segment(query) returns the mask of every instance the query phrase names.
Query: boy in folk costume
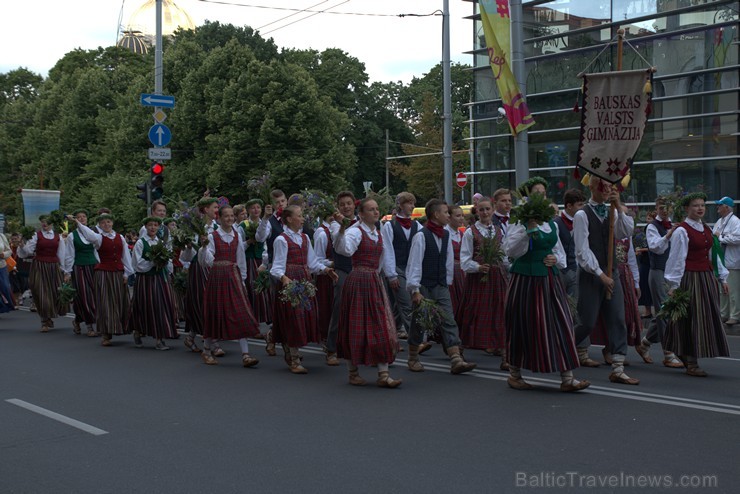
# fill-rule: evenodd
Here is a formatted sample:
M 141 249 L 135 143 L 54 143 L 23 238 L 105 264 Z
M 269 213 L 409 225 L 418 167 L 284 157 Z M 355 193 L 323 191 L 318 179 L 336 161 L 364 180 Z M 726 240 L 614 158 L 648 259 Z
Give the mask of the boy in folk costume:
M 259 334 L 259 324 L 254 317 L 244 284 L 247 274 L 247 268 L 243 242 L 238 232 L 234 227 L 235 216 L 232 207 L 224 206 L 219 210 L 220 226 L 208 236 L 208 245 L 199 250 L 199 262 L 209 268 L 208 280 L 204 297 L 204 350 L 201 355 L 206 364 L 213 365 L 218 363 L 210 351 L 213 340 L 238 340 L 242 354 L 242 363 L 244 367 L 252 367 L 258 364 L 259 360 L 249 355 L 247 338 Z
M 137 274 L 135 283 L 128 324 L 133 330 L 136 347 L 142 347 L 141 336 L 150 336 L 156 340 L 155 350 L 170 350 L 164 342 L 164 338 L 174 338 L 177 332 L 176 325 L 176 312 L 168 276 L 172 269 L 171 261 L 165 268 L 158 268 L 148 258 L 151 247 L 165 241 L 158 238 L 157 232 L 162 224 L 162 219 L 158 217 L 146 217 L 143 222 L 146 229 L 146 235 L 138 240 L 134 248 L 132 258 L 132 264 Z
M 688 292 L 690 299 L 687 317 L 668 323 L 664 342 L 665 348 L 677 354 L 685 366 L 687 375 L 698 377 L 706 377 L 707 373 L 698 366 L 698 358 L 729 357 L 728 345 L 721 319 L 718 284 L 715 275 L 719 280 L 724 294 L 728 294 L 729 288 L 727 282 L 728 271 L 723 264 L 719 255 L 712 255 L 713 236 L 710 228 L 703 223 L 706 195 L 702 193 L 693 193 L 684 197 L 681 205 L 686 208 L 687 218 L 677 226 L 671 241 L 671 254 L 666 265 L 665 279 L 669 287 L 669 297 L 679 288 Z
M 324 345 L 327 339 L 331 320 L 334 298 L 334 284 L 329 276 L 324 274 L 315 276 L 316 294 L 318 305 L 319 327 Z M 314 250 L 318 261 L 325 266 L 331 268 L 333 267 L 333 243 L 331 233 L 331 224 L 333 221 L 333 216 L 327 216 L 314 232 L 313 239 Z M 327 365 L 338 365 L 338 361 L 334 355 L 331 362 L 327 353 Z
M 406 271 L 406 288 L 410 292 L 413 305 L 418 306 L 424 298 L 434 301 L 443 313 L 444 320 L 440 328 L 443 345 L 450 359 L 451 374 L 459 374 L 473 370 L 477 364 L 465 362 L 460 353 L 461 342 L 451 303 L 449 285 L 453 284 L 454 272 L 454 253 L 450 233 L 445 227 L 449 222 L 449 208 L 443 200 L 433 199 L 426 204 L 425 212 L 428 222 L 412 240 Z M 419 347 L 423 342 L 423 334 L 416 320 L 416 316 L 412 315 L 408 341 L 409 350 L 408 367 L 412 372 L 422 372 L 424 368 L 419 359 Z
M 97 330 L 102 334 L 102 346 L 111 346 L 113 336 L 126 334 L 129 308 L 128 279 L 134 272 L 131 262 L 130 250 L 124 237 L 113 230 L 114 217 L 106 212 L 98 216 L 96 231 L 77 220 L 77 230 L 95 249 L 95 254 L 97 262 L 94 269 L 94 286 Z
M 667 297 L 667 290 L 664 278 L 666 265 L 670 254 L 670 243 L 676 227 L 670 220 L 671 212 L 664 197 L 658 197 L 655 202 L 657 215 L 654 220 L 647 225 L 646 230 L 650 268 L 648 276 L 648 283 L 656 315 Z M 642 338 L 640 344 L 634 348 L 647 364 L 654 363 L 649 351 L 651 345 L 659 342 L 663 344 L 665 334 L 666 322 L 663 318 L 654 317 L 651 322 L 646 335 Z M 677 356 L 663 346 L 663 365 L 670 368 L 684 368 L 683 364 Z
M 567 264 L 565 268 L 560 270 L 565 286 L 567 295 L 576 299 L 578 298 L 577 281 L 577 264 L 575 256 L 575 245 L 573 237 L 573 223 L 576 212 L 582 209 L 585 203 L 586 199 L 582 191 L 574 188 L 566 191 L 564 195 L 564 210 L 558 215 L 553 220 L 558 227 L 558 233 L 560 241 L 565 251 Z
M 75 317 L 73 321 L 73 330 L 76 335 L 81 334 L 81 323 L 85 323 L 87 330 L 87 336 L 92 337 L 99 336 L 94 327 L 95 317 L 94 270 L 98 261 L 95 254 L 95 247 L 76 230 L 66 237 L 66 252 L 63 270 L 65 274 L 65 282 L 71 282 L 76 291 L 73 306 Z M 87 225 L 88 221 L 88 213 L 84 210 L 76 210 L 73 215 L 78 224 Z
M 53 319 L 59 315 L 65 315 L 68 307 L 62 307 L 59 301 L 58 288 L 62 285 L 63 277 L 61 266 L 65 259 L 65 243 L 59 234 L 55 232 L 46 215 L 41 215 L 39 219 L 42 228 L 34 236 L 19 248 L 18 252 L 21 257 L 27 258 L 35 255 L 29 275 L 29 284 L 37 311 L 41 319 L 42 325 L 41 332 L 45 333 L 54 326 Z
M 639 380 L 628 376 L 624 371 L 624 361 L 627 349 L 627 333 L 624 306 L 624 296 L 617 266 L 617 260 L 613 259 L 613 273 L 607 273 L 608 264 L 610 203 L 615 202 L 614 238 L 632 237 L 634 221 L 622 211 L 619 201 L 619 193 L 611 184 L 595 176 L 591 176 L 589 184 L 591 198 L 581 211 L 577 212 L 574 218 L 574 236 L 577 260 L 580 268 L 579 275 L 579 288 L 578 311 L 580 322 L 575 330 L 575 338 L 581 365 L 593 362 L 588 356 L 589 337 L 595 326 L 599 315 L 603 316 L 610 342 L 612 358 L 612 371 L 609 377 L 610 382 L 633 385 L 639 384 Z
M 357 221 L 355 213 L 355 195 L 350 191 L 342 191 L 337 196 L 336 202 L 339 214 L 330 225 L 330 240 L 332 244 L 332 266 L 337 276 L 337 280 L 333 288 L 333 297 L 332 310 L 326 342 L 327 355 L 326 360 L 327 365 L 334 366 L 340 365 L 337 356 L 337 340 L 343 289 L 346 278 L 352 272 L 352 258 L 337 252 L 335 244 L 343 223 L 348 222 L 347 227 L 354 225 Z
M 411 219 L 416 200 L 414 195 L 408 192 L 402 192 L 397 195 L 396 202 L 398 210 L 396 217 L 383 225 L 381 231 L 385 252 L 383 270 L 388 281 L 390 301 L 393 307 L 399 338 L 403 339 L 407 337 L 406 329 L 410 328 L 411 318 L 411 299 L 406 287 L 406 269 L 412 240 L 415 234 L 421 229 L 421 225 L 416 221 Z

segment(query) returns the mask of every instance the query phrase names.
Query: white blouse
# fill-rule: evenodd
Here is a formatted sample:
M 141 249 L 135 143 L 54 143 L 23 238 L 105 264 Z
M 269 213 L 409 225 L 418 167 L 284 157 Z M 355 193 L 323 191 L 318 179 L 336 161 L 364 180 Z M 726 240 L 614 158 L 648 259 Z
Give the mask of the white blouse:
M 95 256 L 98 262 L 100 262 L 100 258 L 98 252 L 102 244 L 102 238 L 105 237 L 113 240 L 117 237 L 117 233 L 113 230 L 109 233 L 104 232 L 100 233 L 94 231 L 87 226 L 77 222 L 77 229 L 81 236 L 95 247 Z M 132 265 L 131 254 L 128 245 L 124 237 L 122 235 L 120 238 L 123 248 L 122 253 L 122 263 L 124 267 L 124 274 L 126 277 L 130 276 L 135 272 Z
M 326 249 L 329 243 L 329 239 L 324 228 L 326 226 L 331 234 L 331 225 L 324 220 L 321 225 L 315 230 L 313 239 L 314 249 L 318 260 L 324 265 L 328 267 L 333 267 L 333 261 L 332 261 L 326 257 Z
M 413 237 L 406 271 L 407 285 L 406 283 L 407 290 L 411 293 L 418 291 L 421 284 L 422 272 L 422 265 L 426 250 L 426 236 L 420 232 Z M 452 243 L 452 235 L 448 236 L 447 253 L 445 261 L 446 269 L 446 282 L 448 286 L 452 284 L 454 276 L 454 253 Z M 433 234 L 438 251 L 441 252 L 442 248 L 442 239 Z
M 143 259 L 143 248 L 144 250 L 143 242 L 144 238 L 140 238 L 136 243 L 133 250 L 132 263 L 134 270 L 138 273 L 146 273 L 153 269 L 155 266 L 153 262 Z M 154 238 L 146 236 L 146 240 L 150 246 L 152 246 L 160 243 L 162 241 L 155 234 Z M 167 266 L 167 271 L 171 274 L 173 271 L 173 267 L 170 261 Z
M 371 241 L 375 243 L 379 242 L 379 236 L 376 228 L 368 226 L 362 222 L 358 222 L 345 230 L 342 234 L 338 233 L 334 241 L 334 247 L 338 254 L 350 257 L 356 253 L 362 239 L 362 235 L 360 228 L 366 232 Z M 382 252 L 378 270 L 379 273 L 384 265 L 384 260 L 387 250 L 384 248 Z
M 230 245 L 235 241 L 237 242 L 236 263 L 240 271 L 242 282 L 247 278 L 247 270 L 244 243 L 236 228 L 232 228 L 231 232 L 227 232 L 220 227 L 215 232 L 208 235 L 209 242 L 206 247 L 199 250 L 199 260 L 204 266 L 211 267 L 215 260 L 216 248 L 215 246 L 214 235 L 218 234 L 221 240 Z
M 589 202 L 583 209 L 578 211 L 574 216 L 573 234 L 575 245 L 576 260 L 580 268 L 593 275 L 600 276 L 603 272 L 600 267 L 596 257 L 589 245 L 589 219 L 584 208 L 591 207 L 598 205 L 593 200 L 589 200 Z M 621 238 L 631 237 L 634 229 L 634 220 L 629 216 L 623 213 L 620 208 L 616 208 L 617 213 L 614 217 L 614 238 Z M 607 219 L 598 218 L 602 223 Z M 606 204 L 607 209 L 611 206 Z
M 524 255 L 528 252 L 530 236 L 527 232 L 527 228 L 523 225 L 516 223 L 509 226 L 508 234 L 503 241 L 503 248 L 508 258 L 515 259 Z M 556 265 L 559 269 L 565 269 L 567 266 L 567 260 L 565 251 L 560 240 L 557 223 L 553 223 L 555 226 L 555 233 L 557 237 L 557 242 L 553 248 L 553 255 L 557 258 Z M 548 222 L 538 225 L 538 230 L 546 234 L 553 232 Z
M 679 286 L 685 270 L 689 243 L 688 234 L 684 227 L 682 226 L 676 228 L 671 238 L 671 251 L 667 261 L 664 277 L 670 288 L 673 289 Z M 686 218 L 685 222 L 692 228 L 698 232 L 702 232 L 707 228 L 702 222 Z M 723 282 L 725 282 L 729 273 L 719 258 L 717 258 L 718 264 L 719 279 Z M 712 257 L 712 253 L 710 248 L 708 255 L 711 262 Z
M 395 252 L 393 246 L 394 235 L 393 222 L 389 221 L 381 226 L 381 234 L 383 238 L 383 248 L 384 252 L 383 259 L 383 270 L 387 278 L 391 280 L 397 278 L 397 274 Z M 402 230 L 407 240 L 408 240 L 411 234 L 411 227 L 408 229 L 401 227 Z M 416 220 L 412 220 L 412 228 L 414 223 L 417 223 L 417 232 L 421 229 L 421 225 Z
M 473 260 L 474 250 L 474 234 L 471 228 L 475 228 L 486 238 L 496 235 L 497 230 L 495 225 L 485 226 L 479 220 L 473 226 L 467 229 L 463 235 L 462 240 L 460 258 L 461 269 L 467 273 L 475 273 L 479 272 L 479 264 Z
M 280 234 L 275 240 L 273 247 L 273 263 L 270 269 L 270 273 L 273 278 L 279 280 L 285 275 L 287 262 L 288 248 L 287 240 Z M 308 245 L 307 265 L 310 272 L 314 274 L 323 272 L 328 268 L 319 262 L 316 257 L 314 250 L 309 240 Z M 303 243 L 303 234 L 300 232 L 296 233 L 291 228 L 286 228 L 284 232 L 295 243 L 300 247 Z
M 27 258 L 31 257 L 35 254 L 38 238 L 35 233 L 26 243 L 18 248 L 18 255 L 22 258 Z M 60 237 L 60 239 L 57 250 L 57 256 L 60 266 L 64 263 L 66 247 L 64 239 Z M 41 233 L 45 239 L 52 240 L 55 234 L 53 230 L 45 231 L 41 230 Z

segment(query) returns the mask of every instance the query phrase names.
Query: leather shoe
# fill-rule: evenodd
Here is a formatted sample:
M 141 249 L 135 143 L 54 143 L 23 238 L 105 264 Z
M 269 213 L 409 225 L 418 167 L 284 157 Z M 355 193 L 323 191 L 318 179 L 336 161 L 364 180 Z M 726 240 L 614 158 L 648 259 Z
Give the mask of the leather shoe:
M 432 344 L 428 342 L 424 342 L 419 345 L 418 353 L 420 354 L 420 355 L 432 348 Z
M 738 324 L 738 320 L 737 320 L 733 318 L 726 320 L 725 323 L 726 325 L 730 326 Z
M 566 383 L 561 383 L 560 388 L 561 392 L 576 392 L 584 389 L 590 386 L 591 383 L 587 380 L 579 381 L 576 384 L 576 380 L 572 380 Z
M 649 348 L 648 348 L 641 343 L 636 346 L 635 347 L 636 352 L 637 352 L 646 364 L 652 364 L 653 360 L 649 352 Z
M 709 375 L 704 370 L 697 366 L 693 366 L 695 367 L 688 367 L 686 370 L 686 374 L 690 376 L 699 377 L 706 377 Z
M 520 390 L 529 390 L 533 389 L 533 386 L 525 381 L 521 378 L 516 379 L 510 376 L 507 380 L 507 385 L 513 389 Z
M 579 361 L 581 367 L 592 367 L 592 368 L 600 366 L 599 362 L 596 361 L 590 358 L 586 358 Z
M 623 372 L 618 374 L 613 371 L 609 376 L 609 380 L 613 383 L 625 384 L 630 385 L 639 385 L 639 379 L 629 377 L 626 373 Z
M 666 357 L 663 361 L 663 365 L 670 368 L 684 368 L 684 364 L 674 355 L 670 356 L 672 357 Z
M 258 364 L 259 362 L 260 361 L 256 358 L 252 357 L 247 353 L 243 353 L 245 354 L 242 354 L 243 367 L 247 368 L 252 367 Z
M 356 373 L 350 373 L 349 378 L 349 384 L 353 385 L 354 386 L 365 386 L 366 384 L 366 380 Z

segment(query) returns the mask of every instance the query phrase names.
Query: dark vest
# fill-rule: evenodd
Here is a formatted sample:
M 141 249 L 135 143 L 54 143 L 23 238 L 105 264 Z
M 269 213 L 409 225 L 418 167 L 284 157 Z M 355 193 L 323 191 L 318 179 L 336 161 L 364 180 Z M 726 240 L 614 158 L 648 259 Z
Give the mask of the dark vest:
M 266 244 L 268 252 L 268 259 L 270 264 L 272 264 L 274 251 L 273 248 L 275 239 L 284 232 L 283 225 L 274 215 L 270 215 L 269 222 L 271 226 L 271 233 L 269 238 L 267 239 Z
M 405 269 L 407 265 L 411 244 L 413 237 L 419 230 L 418 222 L 412 220 L 409 238 L 407 239 L 403 228 L 397 221 L 393 220 L 391 223 L 394 235 L 393 242 L 393 247 L 395 255 L 396 266 Z
M 666 264 L 670 253 L 670 245 L 667 250 L 663 254 L 659 255 L 649 251 L 650 269 L 656 270 L 665 271 Z M 656 228 L 661 237 L 664 237 L 667 233 L 667 229 L 665 229 L 662 223 L 656 219 L 652 223 Z
M 330 236 L 329 240 L 329 244 L 332 245 L 333 260 L 335 269 L 340 270 L 348 274 L 352 271 L 352 258 L 339 254 L 336 250 L 333 245 L 333 241 Z
M 614 273 L 607 273 L 608 263 L 609 225 L 610 218 L 609 216 L 602 222 L 589 204 L 584 207 L 589 223 L 588 227 L 589 235 L 589 247 L 598 261 L 600 267 L 609 277 Z M 614 256 L 613 267 L 615 270 L 617 266 L 616 253 L 616 248 L 614 248 Z
M 561 216 L 557 216 L 552 220 L 558 225 L 558 232 L 560 240 L 566 254 L 567 266 L 563 271 L 564 272 L 575 270 L 577 267 L 575 255 L 575 244 L 572 233 L 568 228 Z
M 441 250 L 437 248 L 435 236 L 428 228 L 423 228 L 419 231 L 425 236 L 425 254 L 422 263 L 422 268 L 421 285 L 427 288 L 431 289 L 437 286 L 447 286 L 447 275 L 446 266 L 447 252 L 449 240 L 449 231 L 444 231 Z

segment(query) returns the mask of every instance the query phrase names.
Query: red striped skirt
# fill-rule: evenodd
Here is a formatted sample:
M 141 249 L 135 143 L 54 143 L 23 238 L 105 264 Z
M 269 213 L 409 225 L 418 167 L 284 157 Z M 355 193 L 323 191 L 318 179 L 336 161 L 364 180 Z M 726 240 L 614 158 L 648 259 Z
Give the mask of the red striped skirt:
M 625 311 L 625 318 L 627 330 L 627 342 L 628 346 L 636 346 L 640 344 L 643 325 L 639 310 L 635 281 L 631 271 L 628 265 L 623 263 L 618 263 L 618 270 L 623 291 Z M 600 315 L 590 337 L 591 344 L 609 346 L 608 333 L 602 316 Z
M 574 340 L 573 324 L 565 288 L 561 277 L 549 270 L 548 276 L 526 276 L 513 273 L 506 300 L 505 315 L 506 326 L 507 358 L 512 365 L 533 371 L 545 373 L 565 371 L 580 367 Z
M 203 266 L 194 258 L 190 265 L 188 272 L 188 286 L 185 298 L 185 318 L 187 331 L 193 331 L 198 334 L 203 334 L 203 301 L 208 275 L 208 268 Z
M 255 317 L 258 322 L 272 324 L 272 317 L 273 291 L 268 289 L 258 294 L 253 287 L 253 281 L 257 279 L 258 269 L 261 264 L 261 260 L 252 258 L 246 258 L 247 270 L 247 277 L 245 283 L 249 300 Z
M 318 319 L 319 328 L 322 340 L 327 340 L 328 332 L 332 314 L 334 301 L 334 283 L 328 275 L 322 274 L 314 276 L 317 289 Z
M 94 289 L 95 285 L 94 278 L 94 265 L 79 266 L 75 265 L 72 271 L 72 284 L 76 291 L 75 298 L 73 302 L 73 309 L 76 321 L 85 323 L 89 325 L 94 323 L 96 319 L 95 306 L 95 298 Z
M 128 285 L 123 280 L 123 272 L 96 270 L 94 274 L 96 299 L 96 326 L 98 331 L 104 334 L 118 335 L 127 334 L 127 321 L 129 310 L 129 302 Z
M 463 306 L 460 310 L 460 318 L 458 322 L 461 340 L 465 347 L 477 349 L 504 348 L 506 344 L 506 331 L 504 309 L 507 286 L 507 277 L 502 267 L 498 266 L 491 269 L 485 282 L 480 279 L 485 275 L 481 273 L 469 273 L 465 275 L 464 287 Z
M 256 320 L 247 296 L 246 288 L 241 280 L 240 274 L 237 264 L 217 262 L 210 268 L 204 299 L 204 338 L 211 338 L 219 340 L 233 340 L 251 337 L 259 334 L 259 324 Z
M 31 266 L 29 277 L 29 284 L 35 305 L 38 313 L 42 321 L 50 320 L 61 315 L 66 315 L 68 308 L 67 306 L 62 306 L 59 301 L 58 290 L 61 286 L 63 282 L 63 275 L 58 262 L 46 262 L 34 260 Z
M 176 326 L 176 312 L 174 307 L 170 284 L 167 281 L 166 274 L 150 275 L 137 273 L 132 301 L 130 308 L 128 319 L 129 332 L 138 331 L 144 336 L 148 336 L 158 339 L 175 337 L 177 333 Z
M 306 310 L 300 307 L 292 307 L 290 303 L 281 301 L 279 293 L 283 286 L 277 284 L 274 303 L 273 324 L 273 337 L 276 343 L 281 343 L 294 348 L 302 347 L 312 342 L 321 343 L 321 334 L 318 327 L 318 318 L 317 301 L 315 297 L 311 300 L 311 310 Z M 287 264 L 286 276 L 292 280 L 311 280 L 304 266 Z
M 463 305 L 465 274 L 463 270 L 461 269 L 459 261 L 454 261 L 454 276 L 452 285 L 449 288 L 454 317 L 456 321 L 461 320 L 462 315 L 461 312 Z
M 386 291 L 378 273 L 374 270 L 367 270 L 355 267 L 347 277 L 343 287 L 337 339 L 337 351 L 338 357 L 350 360 L 353 365 L 374 365 L 382 363 L 392 363 L 398 350 L 398 342 L 394 318 Z

